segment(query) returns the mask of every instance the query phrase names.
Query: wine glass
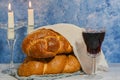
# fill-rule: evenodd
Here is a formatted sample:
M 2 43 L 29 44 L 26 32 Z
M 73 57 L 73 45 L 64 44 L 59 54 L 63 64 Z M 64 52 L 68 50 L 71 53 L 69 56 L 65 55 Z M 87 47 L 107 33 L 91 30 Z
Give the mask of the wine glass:
M 103 27 L 93 28 L 95 27 L 88 27 L 84 29 L 86 30 L 82 32 L 82 35 L 87 48 L 87 52 L 88 56 L 90 56 L 91 57 L 93 62 L 92 61 L 93 65 L 92 69 L 93 67 L 92 72 L 93 70 L 92 75 L 93 76 L 95 77 L 96 75 L 95 76 L 96 72 L 96 57 L 100 54 L 101 50 L 101 46 L 105 36 L 105 28 Z

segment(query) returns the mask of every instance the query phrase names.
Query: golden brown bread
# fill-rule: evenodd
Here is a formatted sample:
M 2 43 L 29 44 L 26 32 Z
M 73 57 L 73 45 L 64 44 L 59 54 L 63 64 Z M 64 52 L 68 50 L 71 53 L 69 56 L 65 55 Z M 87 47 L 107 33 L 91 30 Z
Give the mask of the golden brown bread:
M 18 75 L 21 76 L 25 76 L 38 75 L 47 74 L 51 74 L 66 73 L 70 73 L 75 72 L 80 70 L 81 68 L 80 64 L 75 56 L 70 54 L 71 55 L 56 55 L 56 56 L 52 58 L 40 59 L 36 59 L 28 57 L 25 59 L 24 63 L 22 63 L 18 69 Z
M 27 35 L 23 41 L 22 46 L 22 48 L 23 52 L 27 54 L 27 56 L 33 57 L 36 58 L 46 58 L 55 56 L 57 54 L 68 53 L 72 52 L 72 48 L 70 44 L 63 36 L 56 32 L 50 29 L 48 29 L 42 28 L 44 29 L 39 29 L 35 31 L 30 34 Z
M 81 68 L 79 61 L 77 59 L 74 54 L 71 54 L 72 51 L 73 53 L 72 47 L 68 41 L 68 40 L 63 37 L 63 36 L 56 32 L 50 29 L 48 29 L 42 28 L 44 29 L 39 29 L 35 31 L 30 34 L 27 35 L 23 41 L 22 45 L 22 49 L 25 54 L 27 54 L 27 58 L 24 61 L 19 67 L 18 70 L 18 75 L 21 76 L 27 76 L 36 75 L 51 74 L 66 73 L 70 73 L 75 72 L 80 70 Z

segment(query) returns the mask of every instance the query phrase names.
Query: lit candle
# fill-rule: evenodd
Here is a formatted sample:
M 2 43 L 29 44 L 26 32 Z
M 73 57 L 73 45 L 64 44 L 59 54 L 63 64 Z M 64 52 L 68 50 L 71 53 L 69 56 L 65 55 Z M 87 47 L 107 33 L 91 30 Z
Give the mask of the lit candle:
M 34 28 L 34 11 L 32 7 L 31 1 L 29 1 L 28 14 L 28 33 L 30 33 Z
M 8 39 L 14 39 L 14 14 L 11 8 L 11 4 L 9 2 L 8 7 Z

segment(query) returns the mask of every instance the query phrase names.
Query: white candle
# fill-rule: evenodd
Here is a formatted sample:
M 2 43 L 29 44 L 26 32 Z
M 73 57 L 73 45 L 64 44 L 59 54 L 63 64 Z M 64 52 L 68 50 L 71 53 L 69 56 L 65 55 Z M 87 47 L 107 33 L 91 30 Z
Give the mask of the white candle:
M 8 7 L 8 39 L 14 39 L 14 14 L 11 8 L 11 4 L 9 2 Z
M 29 33 L 34 30 L 34 10 L 32 9 L 32 5 L 30 0 L 29 2 L 28 15 L 28 26 L 27 33 Z
M 29 1 L 29 5 L 28 12 L 28 25 L 34 25 L 34 9 L 33 11 L 31 1 Z
M 9 2 L 8 9 L 8 28 L 14 28 L 14 15 L 12 10 L 11 9 L 11 4 Z

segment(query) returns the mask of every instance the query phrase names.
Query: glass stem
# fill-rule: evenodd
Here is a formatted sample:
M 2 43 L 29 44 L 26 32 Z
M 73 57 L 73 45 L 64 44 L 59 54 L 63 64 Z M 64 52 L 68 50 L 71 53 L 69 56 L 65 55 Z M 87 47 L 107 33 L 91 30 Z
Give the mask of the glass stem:
M 93 62 L 93 74 L 97 73 L 96 72 L 96 57 L 94 57 L 92 58 Z
M 14 44 L 15 40 L 14 39 L 10 39 L 9 41 L 8 39 L 8 44 L 9 46 L 11 59 L 10 62 L 10 68 L 13 68 L 14 67 L 13 60 L 13 56 L 14 48 Z

